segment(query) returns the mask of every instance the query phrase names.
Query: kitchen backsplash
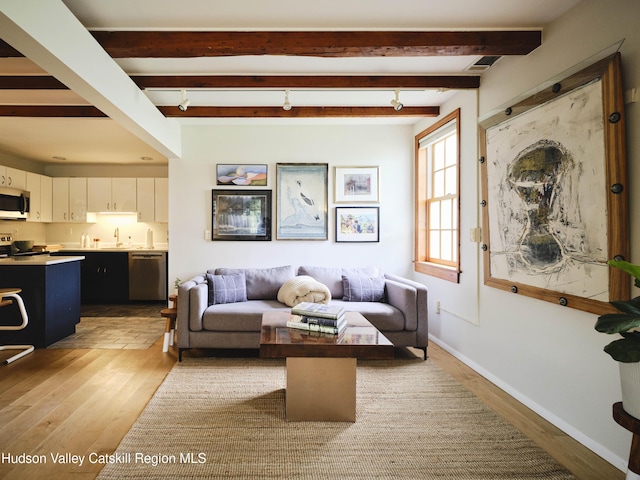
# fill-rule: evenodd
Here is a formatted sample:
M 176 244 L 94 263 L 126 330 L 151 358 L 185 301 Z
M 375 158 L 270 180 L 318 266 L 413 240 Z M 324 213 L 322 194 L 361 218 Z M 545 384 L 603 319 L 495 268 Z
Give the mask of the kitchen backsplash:
M 146 246 L 147 230 L 151 229 L 153 233 L 154 244 L 168 244 L 168 223 L 149 223 L 137 222 L 137 214 L 96 214 L 96 223 L 38 223 L 11 221 L 0 221 L 0 233 L 9 233 L 13 235 L 14 240 L 34 240 L 35 244 L 44 243 L 53 244 L 57 243 L 73 247 L 80 247 L 81 238 L 83 234 L 88 235 L 91 239 L 99 237 L 101 246 L 115 245 L 116 241 L 114 234 L 117 228 L 119 232 L 119 240 L 126 245 L 131 237 L 132 246 Z

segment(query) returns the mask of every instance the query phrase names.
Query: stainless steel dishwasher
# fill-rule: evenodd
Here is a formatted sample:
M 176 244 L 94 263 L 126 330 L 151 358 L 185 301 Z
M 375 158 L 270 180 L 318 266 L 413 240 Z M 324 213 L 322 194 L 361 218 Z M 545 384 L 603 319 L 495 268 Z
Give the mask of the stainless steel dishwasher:
M 166 252 L 150 251 L 143 251 L 139 252 L 129 252 L 129 300 L 167 300 L 167 269 Z

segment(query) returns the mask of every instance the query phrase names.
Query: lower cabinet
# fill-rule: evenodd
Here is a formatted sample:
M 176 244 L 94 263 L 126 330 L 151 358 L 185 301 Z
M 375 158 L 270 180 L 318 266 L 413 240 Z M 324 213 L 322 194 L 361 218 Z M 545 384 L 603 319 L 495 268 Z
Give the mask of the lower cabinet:
M 125 303 L 129 301 L 128 252 L 105 252 L 95 253 L 83 251 L 70 252 L 65 250 L 64 255 L 82 255 L 86 258 L 81 262 L 81 297 L 82 303 Z

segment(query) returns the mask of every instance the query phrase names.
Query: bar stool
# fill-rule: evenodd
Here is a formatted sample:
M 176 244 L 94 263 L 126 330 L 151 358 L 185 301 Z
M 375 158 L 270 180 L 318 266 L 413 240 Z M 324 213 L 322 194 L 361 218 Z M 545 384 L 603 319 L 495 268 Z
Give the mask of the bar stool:
M 173 346 L 174 342 L 175 332 L 175 327 L 177 315 L 177 295 L 172 295 L 168 298 L 172 303 L 171 307 L 163 309 L 160 311 L 162 317 L 166 318 L 165 333 L 164 335 L 163 352 L 168 352 L 168 347 Z
M 0 291 L 0 307 L 6 306 L 12 304 L 14 298 L 18 305 L 22 319 L 22 323 L 20 325 L 10 326 L 0 326 L 0 331 L 12 331 L 24 329 L 28 324 L 28 316 L 22 299 L 19 294 L 22 290 L 19 288 L 2 288 Z M 22 350 L 21 352 L 11 357 L 4 361 L 6 365 L 34 351 L 34 346 L 30 345 L 6 345 L 4 346 L 0 346 L 0 350 Z

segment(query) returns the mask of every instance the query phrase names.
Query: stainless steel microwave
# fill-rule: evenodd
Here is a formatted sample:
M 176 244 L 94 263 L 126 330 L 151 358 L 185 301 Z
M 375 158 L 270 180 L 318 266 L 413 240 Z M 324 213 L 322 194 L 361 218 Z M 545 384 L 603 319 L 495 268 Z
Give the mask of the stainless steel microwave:
M 25 220 L 28 218 L 30 210 L 30 196 L 29 192 L 17 189 L 0 187 L 0 220 Z

